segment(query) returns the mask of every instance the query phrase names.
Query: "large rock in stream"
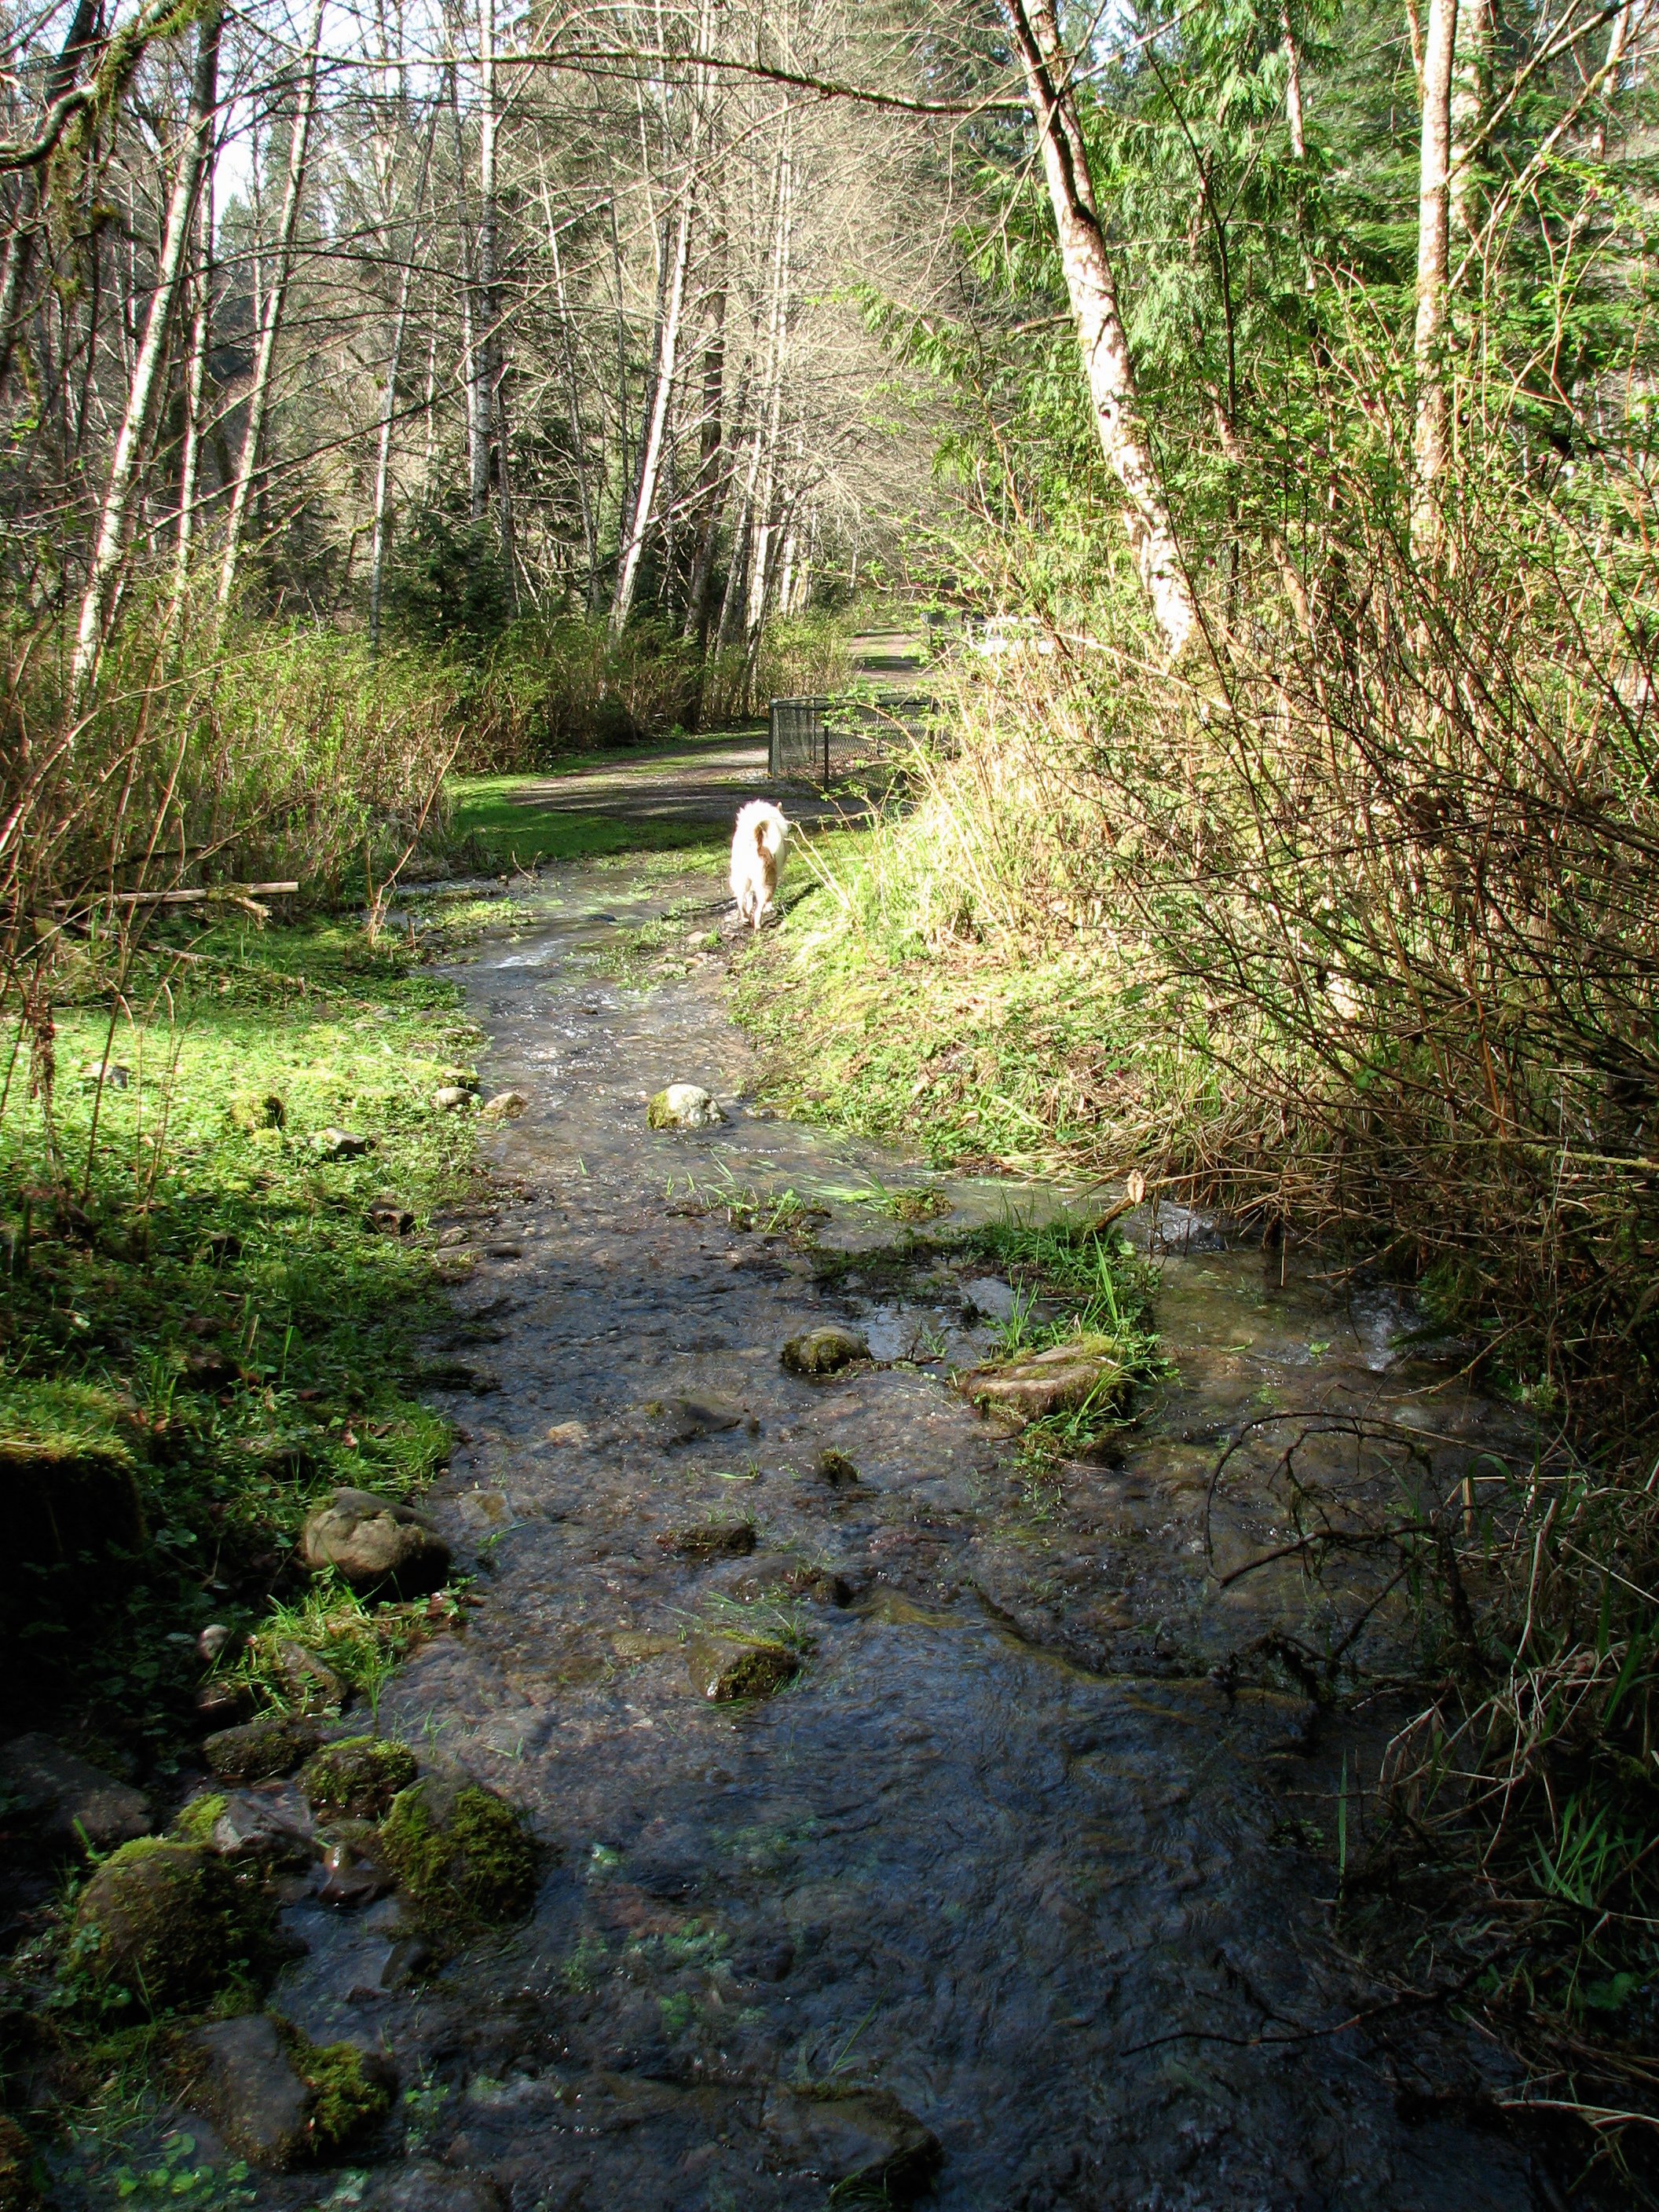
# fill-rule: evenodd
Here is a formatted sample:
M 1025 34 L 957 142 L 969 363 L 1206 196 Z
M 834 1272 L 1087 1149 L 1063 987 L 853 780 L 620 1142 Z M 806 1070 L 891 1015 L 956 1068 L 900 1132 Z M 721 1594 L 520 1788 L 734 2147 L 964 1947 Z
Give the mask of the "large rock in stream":
M 941 2156 L 939 2140 L 887 2090 L 816 2085 L 779 2087 L 768 2094 L 763 2122 L 791 2166 L 814 2176 L 838 2196 L 868 2191 L 878 2202 L 903 2203 L 927 2188 Z
M 330 1504 L 313 1510 L 304 1523 L 299 1548 L 302 1563 L 314 1571 L 331 1567 L 357 1591 L 390 1590 L 405 1599 L 439 1589 L 449 1575 L 450 1549 L 427 1517 L 409 1505 L 355 1488 L 341 1487 Z
M 1121 1409 L 1131 1387 L 1131 1377 L 1110 1351 L 1085 1338 L 1029 1355 L 971 1369 L 957 1377 L 957 1388 L 978 1406 L 1028 1422 L 1087 1407 L 1103 1415 Z

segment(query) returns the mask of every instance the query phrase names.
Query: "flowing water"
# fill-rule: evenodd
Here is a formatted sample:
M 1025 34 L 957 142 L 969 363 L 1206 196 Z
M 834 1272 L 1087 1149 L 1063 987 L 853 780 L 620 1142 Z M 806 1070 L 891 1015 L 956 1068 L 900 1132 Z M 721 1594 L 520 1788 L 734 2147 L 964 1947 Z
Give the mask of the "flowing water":
M 388 2050 L 404 2083 L 404 2154 L 426 2160 L 421 2203 L 482 2206 L 465 2177 L 488 2174 L 517 2212 L 768 2212 L 823 2205 L 853 2153 L 802 2132 L 801 2113 L 894 2127 L 893 2106 L 792 2097 L 792 2083 L 888 2091 L 940 2144 L 932 2201 L 952 2212 L 1079 2208 L 1504 2208 L 1534 2203 L 1525 2157 L 1467 2116 L 1502 2080 L 1492 2055 L 1421 2013 L 1345 2024 L 1387 2003 L 1336 1948 L 1328 1911 L 1352 1738 L 1236 1657 L 1277 1631 L 1316 1645 L 1336 1599 L 1305 1587 L 1294 1559 L 1220 1589 L 1218 1576 L 1284 1536 L 1286 1492 L 1273 1474 L 1291 1415 L 1360 1412 L 1420 1433 L 1424 1480 L 1494 1419 L 1431 1365 L 1395 1351 L 1402 1316 L 1383 1301 L 1359 1307 L 1183 1218 L 1128 1217 L 1162 1271 L 1157 1310 L 1177 1376 L 1147 1398 L 1117 1465 L 1072 1465 L 1044 1481 L 948 1386 L 948 1372 L 989 1348 L 1009 1288 L 950 1239 L 1012 1208 L 1036 1218 L 1077 1194 L 934 1176 L 873 1146 L 770 1119 L 743 1103 L 755 1070 L 722 1006 L 723 963 L 693 944 L 647 984 L 613 958 L 617 933 L 712 880 L 618 894 L 619 878 L 574 870 L 546 879 L 459 973 L 487 1037 L 486 1086 L 522 1090 L 530 1110 L 489 1144 L 500 1178 L 449 1233 L 477 1264 L 457 1297 L 457 1355 L 478 1370 L 453 1407 L 465 1441 L 433 1503 L 481 1598 L 465 1630 L 421 1650 L 384 1695 L 379 1723 L 526 1807 L 549 1849 L 549 1872 L 530 1922 L 412 1979 L 392 1907 L 341 1917 L 302 1901 L 288 1917 L 309 1946 L 271 2000 L 311 2035 Z M 733 1707 L 705 1703 L 688 1674 L 687 1632 L 748 1621 L 798 1638 L 805 1663 L 780 1694 Z M 827 1320 L 865 1330 L 877 1362 L 817 1382 L 783 1370 L 783 1340 Z M 1330 1421 L 1306 1464 L 1334 1498 L 1395 1476 Z M 728 1116 L 709 1131 L 649 1131 L 645 1099 L 672 1080 L 706 1085 Z M 754 1553 L 700 1565 L 671 1547 L 677 1530 L 749 1518 Z M 892 1194 L 925 1183 L 951 1202 L 914 1249 Z M 821 1207 L 815 1243 L 773 1222 L 784 1193 Z M 1255 1420 L 1255 1438 L 1206 1506 L 1224 1443 Z M 837 1486 L 817 1471 L 830 1449 L 859 1471 Z M 412 2170 L 375 2202 L 417 2202 Z

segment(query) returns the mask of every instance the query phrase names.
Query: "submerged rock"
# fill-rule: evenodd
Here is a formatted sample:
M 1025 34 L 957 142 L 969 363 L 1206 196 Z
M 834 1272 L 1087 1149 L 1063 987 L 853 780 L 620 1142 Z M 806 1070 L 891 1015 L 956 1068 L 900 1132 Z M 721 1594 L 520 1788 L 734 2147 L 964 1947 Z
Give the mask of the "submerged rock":
M 957 1387 L 975 1403 L 1029 1421 L 1076 1409 L 1087 1403 L 1104 1414 L 1120 1408 L 1129 1393 L 1132 1379 L 1111 1351 L 1083 1338 L 1036 1353 L 969 1370 L 957 1378 Z
M 493 1095 L 483 1103 L 481 1112 L 484 1117 L 496 1121 L 518 1119 L 527 1110 L 529 1101 L 521 1092 L 507 1090 Z
M 317 1814 L 365 1820 L 378 1820 L 386 1813 L 398 1793 L 414 1783 L 417 1773 L 416 1759 L 404 1745 L 393 1740 L 360 1735 L 331 1743 L 313 1754 L 299 1776 L 299 1784 Z
M 338 2152 L 385 2116 L 391 2103 L 385 2064 L 343 2043 L 319 2047 L 268 2013 L 212 2023 L 197 2033 L 205 2103 L 232 2149 L 266 2171 L 283 2171 Z
M 149 1800 L 143 1793 L 122 1783 L 67 1750 L 46 1734 L 32 1733 L 14 1739 L 0 1749 L 0 1790 L 9 1802 L 10 1818 L 27 1823 L 44 1842 L 71 1846 L 82 1843 L 102 1851 L 148 1834 L 153 1826 Z
M 680 1393 L 669 1397 L 647 1401 L 633 1410 L 630 1424 L 641 1436 L 666 1446 L 730 1431 L 744 1425 L 754 1432 L 759 1425 L 739 1406 L 708 1393 Z
M 394 2168 L 379 2178 L 367 2203 L 376 2212 L 505 2212 L 506 2200 L 495 2182 L 484 2173 L 422 2161 Z
M 203 2003 L 228 1982 L 268 1959 L 272 1938 L 269 1908 L 260 1891 L 240 1881 L 222 1857 L 199 1845 L 144 1838 L 125 1844 L 99 1869 L 81 1894 L 76 1914 L 76 1929 L 88 1939 L 88 1963 L 100 1981 L 120 1983 L 153 2010 Z
M 523 1816 L 495 1793 L 460 1775 L 433 1775 L 403 1790 L 395 1799 L 380 1832 L 380 1850 L 422 1917 L 430 1923 L 508 1921 L 528 1911 L 538 1884 L 540 1852 Z
M 798 1656 L 781 1643 L 712 1633 L 694 1638 L 687 1647 L 687 1669 L 693 1688 L 705 1701 L 723 1703 L 770 1695 L 797 1674 L 800 1662 Z
M 712 1095 L 698 1085 L 681 1083 L 671 1085 L 653 1096 L 647 1103 L 647 1125 L 653 1129 L 709 1127 L 720 1125 L 726 1118 Z
M 942 2155 L 938 2138 L 889 2091 L 824 2085 L 777 2087 L 767 2097 L 762 2123 L 792 2166 L 811 2174 L 836 2191 L 879 2191 L 885 2202 L 903 2202 L 925 2190 Z
M 741 1522 L 732 1523 L 710 1523 L 663 1532 L 656 1540 L 662 1549 L 696 1561 L 747 1556 L 755 1551 L 757 1537 L 753 1522 Z
M 195 2043 L 202 2062 L 202 2100 L 233 2151 L 264 2170 L 282 2171 L 299 2162 L 309 2152 L 313 2094 L 295 2066 L 270 2014 L 258 2014 L 210 2024 L 198 2032 Z
M 827 1448 L 819 1454 L 817 1468 L 817 1475 L 834 1489 L 843 1490 L 858 1486 L 860 1478 L 856 1466 L 841 1452 L 832 1448 Z
M 872 1358 L 868 1340 L 860 1333 L 838 1324 L 826 1324 L 787 1340 L 781 1352 L 781 1364 L 790 1372 L 811 1376 L 835 1372 L 854 1363 Z
M 204 1742 L 202 1750 L 210 1769 L 221 1780 L 234 1784 L 247 1784 L 290 1773 L 315 1751 L 322 1739 L 316 1725 L 301 1717 L 271 1712 L 245 1724 L 211 1734 Z
M 337 1488 L 331 1504 L 313 1509 L 305 1521 L 299 1547 L 301 1562 L 313 1571 L 331 1566 L 358 1591 L 389 1587 L 404 1599 L 440 1589 L 449 1573 L 450 1550 L 425 1516 L 410 1506 L 355 1488 Z

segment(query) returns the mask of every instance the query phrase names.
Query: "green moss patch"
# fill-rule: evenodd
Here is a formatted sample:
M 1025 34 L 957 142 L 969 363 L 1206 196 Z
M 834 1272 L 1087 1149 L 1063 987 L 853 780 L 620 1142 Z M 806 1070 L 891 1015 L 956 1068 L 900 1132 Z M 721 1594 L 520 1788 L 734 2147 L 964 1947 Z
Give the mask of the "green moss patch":
M 204 2004 L 233 1983 L 257 1981 L 271 1964 L 272 1918 L 265 1894 L 209 1850 L 181 1842 L 145 1838 L 123 1846 L 99 1869 L 81 1894 L 76 1915 L 75 1961 L 112 1993 L 118 1987 L 131 2002 L 157 2011 Z
M 397 1796 L 415 1782 L 417 1771 L 415 1756 L 399 1741 L 359 1735 L 326 1746 L 310 1759 L 299 1776 L 300 1784 L 315 1812 L 323 1816 L 374 1820 L 385 1814 Z
M 314 2097 L 309 2125 L 312 2154 L 319 2160 L 333 2157 L 351 2146 L 386 2118 L 391 2108 L 392 2091 L 381 2069 L 350 2044 L 341 2042 L 325 2046 L 315 2045 L 291 2024 L 277 2016 L 276 2027 L 291 2063 Z
M 536 1893 L 541 1854 L 523 1816 L 493 1793 L 475 1784 L 428 1778 L 399 1794 L 380 1829 L 380 1851 L 424 1921 L 437 1928 L 514 1920 L 527 1912 Z

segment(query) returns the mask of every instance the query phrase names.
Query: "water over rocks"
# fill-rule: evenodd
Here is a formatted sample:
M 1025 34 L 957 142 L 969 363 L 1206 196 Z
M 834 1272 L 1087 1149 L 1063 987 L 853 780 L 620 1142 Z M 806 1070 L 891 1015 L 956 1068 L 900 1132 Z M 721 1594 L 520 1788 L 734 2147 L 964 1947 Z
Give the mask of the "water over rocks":
M 1214 1437 L 1306 1397 L 1311 1338 L 1335 1347 L 1317 1377 L 1328 1404 L 1390 1388 L 1321 1291 L 1263 1286 L 1260 1256 L 1210 1249 L 1169 1261 L 1159 1308 L 1182 1372 L 1125 1441 L 1121 1468 L 1059 1462 L 1039 1481 L 948 1376 L 994 1360 L 985 1252 L 918 1244 L 914 1228 L 836 1197 L 854 1171 L 901 1186 L 905 1164 L 734 1108 L 693 1162 L 742 1203 L 684 1208 L 636 1105 L 690 1063 L 738 1101 L 754 1072 L 702 969 L 648 991 L 617 985 L 586 954 L 597 900 L 572 876 L 510 954 L 485 946 L 467 980 L 497 1042 L 490 1074 L 533 1102 L 486 1140 L 501 1173 L 487 1235 L 524 1253 L 457 1289 L 457 1339 L 489 1344 L 501 1392 L 447 1401 L 467 1437 L 424 1509 L 483 1601 L 385 1685 L 378 1723 L 415 1750 L 422 1771 L 378 1826 L 319 1817 L 318 1843 L 340 1866 L 286 1876 L 283 1934 L 304 1944 L 265 2000 L 312 2047 L 391 2051 L 402 2100 L 361 2148 L 362 2203 L 438 2212 L 602 2203 L 608 2212 L 819 2212 L 827 2196 L 931 2194 L 942 2212 L 1251 2212 L 1261 2204 L 1382 2212 L 1507 2212 L 1528 2200 L 1523 2153 L 1463 2119 L 1499 2082 L 1492 2056 L 1416 2014 L 1397 2040 L 1346 2026 L 1376 1995 L 1327 1936 L 1329 1859 L 1294 1839 L 1330 1823 L 1348 1742 L 1282 1687 L 1226 1662 L 1308 1606 L 1296 1566 L 1217 1590 L 1203 1542 Z M 1215 1557 L 1229 1565 L 1267 1548 L 1279 1515 L 1267 1451 L 1211 1514 Z M 465 1874 L 461 1800 L 489 1802 L 504 1909 L 445 1912 Z M 969 1180 L 948 1186 L 951 1235 L 1004 1215 L 1006 1192 Z M 791 1369 L 777 1347 L 827 1329 L 853 1340 L 844 1364 Z M 823 1207 L 817 1244 L 767 1226 L 783 1192 Z M 262 2185 L 273 2212 L 301 2212 L 319 2192 L 298 2176 Z M 332 1899 L 326 1882 L 357 1867 L 401 1893 Z M 741 1527 L 753 1550 L 701 1552 L 686 1533 Z M 1434 2085 L 1407 2120 L 1395 2100 L 1401 2080 Z M 673 1408 L 717 1401 L 740 1420 L 677 1419 Z M 653 919 L 660 893 L 617 908 L 623 921 Z

